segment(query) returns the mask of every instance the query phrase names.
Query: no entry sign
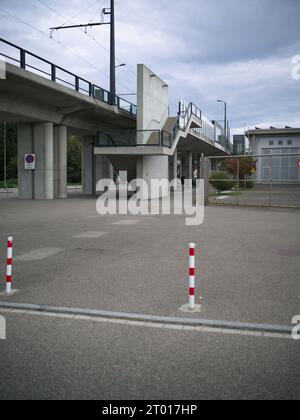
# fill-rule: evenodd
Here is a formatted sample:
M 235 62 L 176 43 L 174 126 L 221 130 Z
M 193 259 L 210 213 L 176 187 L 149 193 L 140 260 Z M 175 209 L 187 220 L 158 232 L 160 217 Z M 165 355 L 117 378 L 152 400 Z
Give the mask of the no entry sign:
M 300 170 L 300 158 L 297 162 L 297 166 Z
M 35 154 L 26 154 L 25 157 L 25 170 L 35 170 L 36 159 Z

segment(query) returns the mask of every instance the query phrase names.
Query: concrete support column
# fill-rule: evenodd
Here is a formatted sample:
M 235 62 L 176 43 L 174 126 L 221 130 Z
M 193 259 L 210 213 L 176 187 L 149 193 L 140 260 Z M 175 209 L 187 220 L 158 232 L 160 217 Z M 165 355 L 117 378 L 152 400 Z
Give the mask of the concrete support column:
M 28 124 L 20 124 L 18 127 L 18 151 L 19 173 L 19 198 L 24 199 L 54 199 L 54 153 L 53 130 L 53 123 Z M 34 171 L 30 170 L 25 170 L 24 159 L 26 154 L 36 154 L 36 168 Z
M 201 157 L 202 157 L 201 155 L 197 155 L 197 178 L 200 179 L 201 179 Z
M 193 179 L 193 154 L 192 152 L 188 152 L 188 175 L 189 179 Z
M 67 198 L 67 126 L 59 126 L 54 128 L 54 194 L 55 198 L 63 199 Z
M 181 153 L 181 168 L 180 175 L 182 180 L 182 177 L 186 178 L 186 170 L 185 155 L 184 153 Z
M 148 186 L 149 195 L 150 194 L 151 188 L 151 180 L 168 180 L 169 176 L 169 160 L 168 156 L 139 156 L 137 159 L 137 178 L 145 180 Z M 169 192 L 165 189 L 158 192 L 157 196 L 151 196 L 152 199 L 162 198 L 168 196 Z M 147 194 L 145 194 L 141 191 L 142 198 L 148 198 Z
M 107 156 L 105 155 L 96 155 L 95 158 L 95 185 L 97 188 L 97 184 L 100 180 L 105 179 L 113 179 L 114 174 L 113 173 L 113 167 L 110 162 Z M 95 191 L 98 192 L 103 192 L 101 191 Z
M 33 131 L 33 124 L 19 124 L 18 127 L 18 174 L 19 194 L 19 198 L 24 199 L 34 199 L 34 175 L 33 171 L 25 170 L 24 158 L 26 154 L 30 154 L 34 152 Z
M 54 199 L 54 154 L 53 131 L 53 123 L 45 123 L 43 126 L 44 133 L 45 151 L 45 181 L 44 194 L 44 198 L 50 200 Z
M 82 172 L 83 194 L 93 194 L 95 190 L 94 179 L 94 160 L 93 139 L 90 137 L 84 137 L 82 140 Z
M 177 179 L 177 172 L 178 158 L 178 154 L 177 149 L 176 149 L 173 156 L 173 179 Z
M 34 199 L 47 199 L 51 200 L 54 199 L 54 153 L 53 130 L 53 123 L 43 123 L 41 124 L 34 124 L 33 136 L 34 138 L 34 152 L 36 155 L 36 169 L 34 172 Z
M 190 182 L 193 178 L 193 153 L 191 152 L 186 152 L 185 162 L 186 166 L 185 171 L 185 176 L 186 180 L 190 180 Z

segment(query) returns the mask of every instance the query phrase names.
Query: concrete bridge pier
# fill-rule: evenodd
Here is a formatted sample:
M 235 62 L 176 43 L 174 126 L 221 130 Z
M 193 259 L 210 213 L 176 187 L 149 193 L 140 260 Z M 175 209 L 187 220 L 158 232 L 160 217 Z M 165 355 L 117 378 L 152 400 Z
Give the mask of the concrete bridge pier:
M 54 128 L 54 138 L 53 136 L 54 144 L 54 197 L 57 198 L 63 199 L 67 198 L 67 126 L 58 126 Z
M 47 123 L 25 123 L 18 125 L 18 159 L 19 193 L 19 198 L 24 199 L 42 199 L 51 200 L 57 198 L 67 198 L 67 127 L 63 126 L 54 126 L 53 123 L 45 122 Z M 29 170 L 25 169 L 25 154 L 36 154 L 36 166 L 35 170 Z
M 114 170 L 112 165 L 106 155 L 95 155 L 94 152 L 95 142 L 93 137 L 89 136 L 90 137 L 82 137 L 82 173 L 83 193 L 87 195 L 96 194 L 97 192 L 97 183 L 102 179 L 113 179 L 114 175 Z

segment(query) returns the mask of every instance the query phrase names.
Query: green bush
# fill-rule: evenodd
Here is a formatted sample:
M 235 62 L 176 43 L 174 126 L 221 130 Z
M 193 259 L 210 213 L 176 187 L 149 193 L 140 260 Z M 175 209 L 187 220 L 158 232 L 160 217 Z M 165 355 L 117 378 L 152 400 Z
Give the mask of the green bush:
M 76 137 L 73 136 L 68 139 L 68 184 L 71 185 L 81 184 L 82 180 L 80 179 L 82 178 L 81 171 L 82 165 L 81 161 L 82 157 L 82 148 L 80 140 Z
M 233 188 L 234 184 L 234 182 L 229 176 L 226 172 L 213 172 L 210 178 L 210 184 L 216 189 L 217 189 L 219 196 L 222 191 L 224 191 L 229 190 Z
M 17 160 L 17 129 L 16 125 L 12 124 L 6 124 L 6 152 L 7 174 L 7 179 L 15 179 L 18 177 Z M 0 181 L 4 181 L 4 125 L 0 120 Z
M 254 182 L 252 181 L 247 180 L 245 184 L 246 185 L 246 189 L 253 189 L 254 187 Z
M 7 188 L 17 188 L 18 186 L 18 179 L 8 179 L 7 182 Z M 4 181 L 0 181 L 0 187 L 2 190 L 5 186 L 4 185 Z

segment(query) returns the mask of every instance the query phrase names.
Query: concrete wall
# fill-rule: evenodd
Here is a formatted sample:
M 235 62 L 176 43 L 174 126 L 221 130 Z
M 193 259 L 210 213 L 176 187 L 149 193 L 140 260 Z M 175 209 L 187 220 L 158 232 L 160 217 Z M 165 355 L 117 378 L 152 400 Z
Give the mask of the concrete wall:
M 137 96 L 137 103 L 138 107 L 137 116 L 137 130 L 163 130 L 169 115 L 169 94 L 167 84 L 144 65 L 138 65 Z M 142 156 L 137 159 L 137 177 L 146 180 L 149 189 L 151 184 L 151 179 L 169 179 L 169 158 L 166 156 L 161 157 L 155 156 Z M 150 131 L 138 134 L 138 143 L 142 144 L 146 144 L 151 141 L 155 141 L 159 138 Z M 166 196 L 166 193 L 161 194 Z
M 137 69 L 137 130 L 162 130 L 169 116 L 169 90 L 167 84 L 148 68 L 144 65 L 140 64 Z

